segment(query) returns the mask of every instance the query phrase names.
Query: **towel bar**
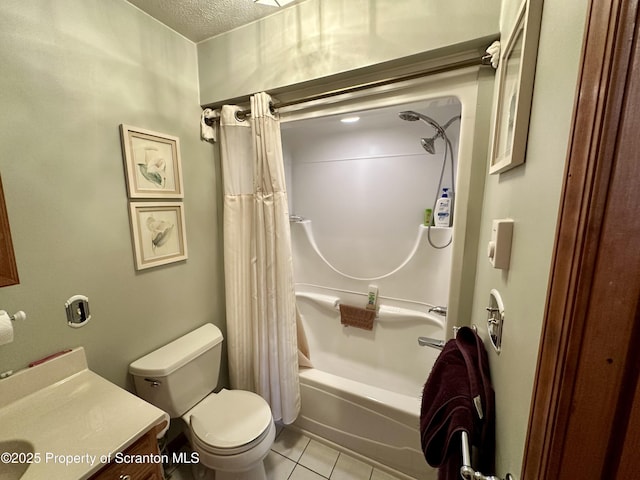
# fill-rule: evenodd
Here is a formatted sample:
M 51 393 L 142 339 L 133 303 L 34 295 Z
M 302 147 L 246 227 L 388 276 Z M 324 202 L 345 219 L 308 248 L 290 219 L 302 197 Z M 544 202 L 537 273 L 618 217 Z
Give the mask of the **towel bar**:
M 471 466 L 470 454 L 468 437 L 468 433 L 465 431 L 461 431 L 462 465 L 460 469 L 460 473 L 463 478 L 470 480 L 502 480 L 496 476 L 486 476 L 479 472 L 476 472 Z M 507 473 L 505 479 L 506 480 L 513 480 L 512 474 Z
M 418 344 L 421 346 L 428 346 L 440 350 L 444 348 L 446 341 L 444 340 L 435 339 L 430 337 L 426 337 L 420 336 L 418 339 Z M 453 327 L 454 336 L 456 335 L 458 330 L 461 327 Z M 474 325 L 470 325 L 472 329 L 477 332 L 477 327 Z

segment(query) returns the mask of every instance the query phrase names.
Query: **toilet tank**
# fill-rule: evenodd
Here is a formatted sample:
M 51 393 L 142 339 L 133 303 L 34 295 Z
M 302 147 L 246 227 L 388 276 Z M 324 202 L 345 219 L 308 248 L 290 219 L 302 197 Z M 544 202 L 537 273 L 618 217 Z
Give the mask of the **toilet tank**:
M 173 418 L 181 416 L 215 389 L 218 381 L 223 337 L 221 332 L 214 324 L 207 324 L 146 355 L 130 364 L 128 371 L 132 374 L 137 395 L 166 412 Z

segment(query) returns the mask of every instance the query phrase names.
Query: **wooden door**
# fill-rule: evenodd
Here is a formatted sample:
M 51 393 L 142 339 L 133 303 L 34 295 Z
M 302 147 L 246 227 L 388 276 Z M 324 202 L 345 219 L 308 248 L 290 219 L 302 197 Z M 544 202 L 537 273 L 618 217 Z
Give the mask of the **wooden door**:
M 638 1 L 592 0 L 587 21 L 582 67 L 553 261 L 522 475 L 525 480 L 608 479 L 637 478 L 637 456 L 640 445 L 640 304 L 640 49 L 638 45 Z

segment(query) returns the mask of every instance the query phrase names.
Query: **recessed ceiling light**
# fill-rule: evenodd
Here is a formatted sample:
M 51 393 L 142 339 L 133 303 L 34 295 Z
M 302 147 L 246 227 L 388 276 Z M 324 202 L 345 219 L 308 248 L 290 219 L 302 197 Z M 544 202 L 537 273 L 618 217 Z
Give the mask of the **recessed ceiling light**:
M 278 7 L 281 7 L 293 2 L 295 0 L 254 0 L 254 3 Z
M 343 123 L 354 123 L 359 121 L 360 119 L 361 118 L 357 116 L 353 116 L 351 117 L 345 117 L 340 120 Z

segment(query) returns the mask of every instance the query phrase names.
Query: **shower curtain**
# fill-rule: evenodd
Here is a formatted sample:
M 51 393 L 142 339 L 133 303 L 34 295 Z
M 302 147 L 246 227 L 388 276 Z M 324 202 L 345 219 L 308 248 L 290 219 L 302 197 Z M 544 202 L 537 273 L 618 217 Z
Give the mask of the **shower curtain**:
M 275 419 L 287 424 L 296 420 L 300 407 L 296 326 L 296 315 L 288 205 L 286 191 L 279 120 L 269 111 L 270 97 L 264 92 L 251 97 L 251 116 L 239 121 L 235 115 L 240 109 L 236 106 L 223 106 L 221 113 L 220 124 L 224 201 L 224 258 L 228 348 L 231 388 L 255 391 L 268 401 Z

